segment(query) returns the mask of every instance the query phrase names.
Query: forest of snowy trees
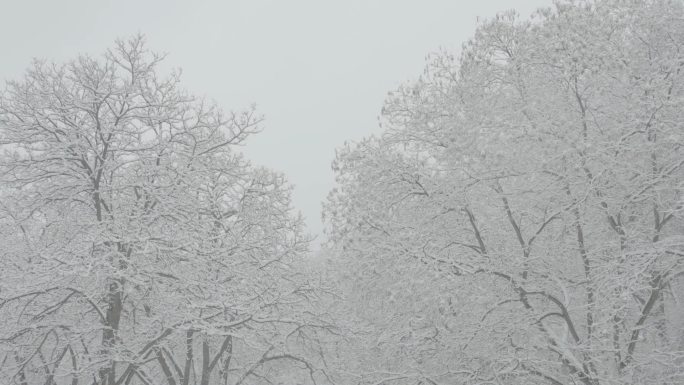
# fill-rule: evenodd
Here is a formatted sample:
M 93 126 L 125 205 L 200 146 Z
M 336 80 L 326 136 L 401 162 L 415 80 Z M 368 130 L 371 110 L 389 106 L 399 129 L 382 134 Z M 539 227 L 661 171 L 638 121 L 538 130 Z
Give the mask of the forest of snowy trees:
M 261 130 L 262 118 L 255 109 L 229 112 L 184 90 L 178 73 L 159 69 L 164 57 L 147 48 L 143 36 L 119 40 L 100 57 L 82 56 L 60 65 L 36 60 L 22 79 L 8 82 L 0 97 L 0 385 L 262 385 L 293 384 L 426 385 L 430 384 L 553 385 L 684 384 L 684 3 L 673 0 L 560 1 L 526 19 L 513 12 L 502 13 L 481 24 L 459 53 L 444 51 L 430 55 L 423 75 L 389 94 L 381 113 L 382 134 L 340 146 L 333 164 L 337 185 L 323 205 L 327 242 L 315 256 L 285 175 L 249 163 L 238 149 Z

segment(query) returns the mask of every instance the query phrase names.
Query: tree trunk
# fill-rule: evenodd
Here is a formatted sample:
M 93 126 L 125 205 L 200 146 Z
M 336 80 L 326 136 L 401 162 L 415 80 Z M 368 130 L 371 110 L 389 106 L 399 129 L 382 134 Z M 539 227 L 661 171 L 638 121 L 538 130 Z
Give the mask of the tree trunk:
M 122 309 L 122 296 L 123 284 L 121 280 L 115 280 L 108 285 L 106 318 L 104 328 L 102 341 L 103 347 L 102 351 L 104 355 L 110 356 L 106 366 L 100 370 L 100 381 L 101 385 L 115 385 L 115 362 L 111 358 L 112 350 L 116 342 L 116 334 L 118 332 Z

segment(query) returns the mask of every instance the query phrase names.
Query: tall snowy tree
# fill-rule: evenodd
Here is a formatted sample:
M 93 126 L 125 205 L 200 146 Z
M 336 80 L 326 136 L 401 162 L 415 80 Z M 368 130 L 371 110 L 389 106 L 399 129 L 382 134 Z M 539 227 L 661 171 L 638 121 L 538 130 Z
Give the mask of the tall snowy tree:
M 397 383 L 588 384 L 674 384 L 684 382 L 684 223 L 683 216 L 684 160 L 684 10 L 680 1 L 558 1 L 553 9 L 542 9 L 529 20 L 521 20 L 513 13 L 502 14 L 480 26 L 458 58 L 446 51 L 432 56 L 421 79 L 391 94 L 383 110 L 384 134 L 340 149 L 335 165 L 339 187 L 331 193 L 325 210 L 334 247 L 356 284 L 347 290 L 360 312 L 383 320 L 383 345 L 376 344 L 381 359 L 366 365 L 366 383 Z M 382 316 L 368 309 L 373 301 L 382 303 Z
M 0 231 L 2 247 L 0 251 L 0 376 L 17 384 L 164 384 L 173 385 L 263 382 L 274 376 L 273 365 L 317 382 L 322 375 L 314 360 L 306 358 L 307 333 L 329 327 L 309 309 L 316 290 L 299 270 L 309 239 L 302 232 L 302 220 L 291 212 L 290 189 L 282 175 L 250 165 L 234 148 L 259 129 L 260 117 L 252 110 L 229 113 L 180 89 L 178 72 L 162 77 L 158 66 L 163 57 L 146 50 L 142 36 L 119 42 L 101 58 L 84 56 L 62 65 L 36 61 L 23 80 L 9 83 L 0 100 Z

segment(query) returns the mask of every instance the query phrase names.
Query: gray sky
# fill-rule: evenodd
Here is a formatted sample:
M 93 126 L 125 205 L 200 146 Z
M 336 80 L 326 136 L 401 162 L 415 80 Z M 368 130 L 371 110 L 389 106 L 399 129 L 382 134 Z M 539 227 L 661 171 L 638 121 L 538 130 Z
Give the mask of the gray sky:
M 0 63 L 0 80 L 20 77 L 34 56 L 57 61 L 67 60 L 81 53 L 101 54 L 118 37 L 126 37 L 139 32 L 145 34 L 152 50 L 169 53 L 166 63 L 183 69 L 184 86 L 192 93 L 215 99 L 224 109 L 240 109 L 254 103 L 266 119 L 263 132 L 250 140 L 244 151 L 253 162 L 284 172 L 295 186 L 294 205 L 305 215 L 310 233 L 321 236 L 320 207 L 335 180 L 330 166 L 336 148 L 348 140 L 355 140 L 379 132 L 377 118 L 386 94 L 402 83 L 416 78 L 423 71 L 425 56 L 441 47 L 456 50 L 474 33 L 478 18 L 490 17 L 501 11 L 515 7 L 524 18 L 538 7 L 550 5 L 552 0 L 482 0 L 472 1 L 440 0 L 360 0 L 224 1 L 120 0 L 105 1 L 83 0 L 1 0 L 0 45 L 3 51 Z

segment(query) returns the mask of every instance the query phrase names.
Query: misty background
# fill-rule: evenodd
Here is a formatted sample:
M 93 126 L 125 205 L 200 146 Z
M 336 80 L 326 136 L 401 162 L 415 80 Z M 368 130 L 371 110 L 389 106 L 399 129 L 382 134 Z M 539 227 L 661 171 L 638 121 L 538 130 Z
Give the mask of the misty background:
M 307 0 L 285 1 L 138 1 L 126 0 L 92 1 L 78 0 L 56 1 L 2 1 L 3 20 L 0 24 L 0 41 L 5 53 L 0 61 L 0 80 L 19 79 L 34 57 L 62 63 L 84 52 L 97 57 L 118 38 L 126 38 L 137 33 L 145 33 L 148 49 L 170 54 L 163 65 L 183 69 L 183 86 L 193 93 L 213 99 L 225 110 L 245 108 L 254 103 L 265 118 L 262 134 L 251 137 L 243 151 L 252 162 L 284 173 L 294 186 L 293 203 L 304 214 L 309 232 L 316 236 L 315 249 L 322 239 L 321 203 L 333 186 L 334 176 L 329 167 L 337 148 L 345 142 L 380 132 L 377 119 L 387 92 L 416 77 L 424 68 L 426 55 L 442 48 L 458 53 L 461 44 L 470 38 L 479 22 L 513 6 L 525 18 L 538 8 L 551 5 L 551 0 L 528 0 L 512 2 L 504 0 L 457 1 L 443 0 L 409 1 L 378 0 L 324 1 Z

